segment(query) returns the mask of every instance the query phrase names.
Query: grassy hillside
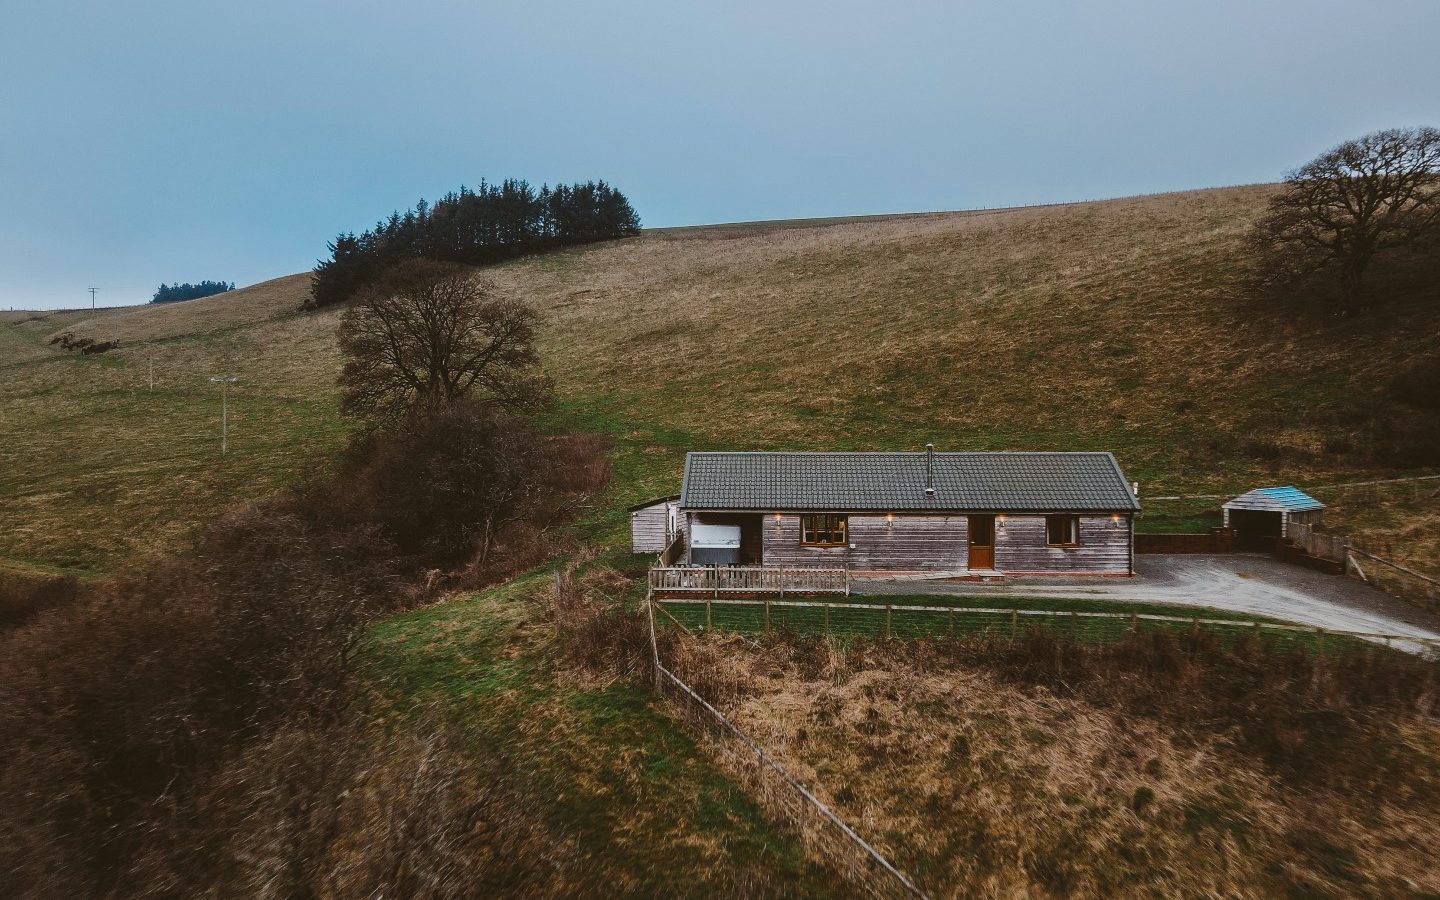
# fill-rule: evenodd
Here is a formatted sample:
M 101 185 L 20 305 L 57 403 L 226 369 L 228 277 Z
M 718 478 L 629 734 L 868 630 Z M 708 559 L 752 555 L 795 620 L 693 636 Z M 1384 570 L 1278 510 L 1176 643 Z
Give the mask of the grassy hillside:
M 544 357 L 562 392 L 562 418 L 618 438 L 616 503 L 674 490 L 685 448 L 913 448 L 931 440 L 943 449 L 1113 449 L 1146 494 L 1222 490 L 1293 480 L 1303 484 L 1390 472 L 1326 449 L 1337 410 L 1373 395 L 1393 365 L 1433 346 L 1440 308 L 1396 307 L 1359 319 L 1293 319 L 1245 306 L 1237 286 L 1241 238 L 1271 189 L 1258 186 L 1018 210 L 746 224 L 648 232 L 639 238 L 530 258 L 489 271 L 499 286 L 545 311 Z M 254 496 L 323 466 L 346 432 L 335 412 L 335 311 L 299 314 L 308 278 L 298 274 L 211 298 L 151 308 L 0 318 L 1 512 L 13 526 L 0 535 L 0 558 L 79 571 L 102 570 L 137 552 L 166 545 L 183 529 L 233 499 Z M 123 342 L 119 351 L 95 358 L 67 354 L 44 341 L 64 329 Z M 231 455 L 218 456 L 219 397 L 207 377 L 235 373 Z M 1378 527 L 1404 530 L 1409 516 L 1370 518 Z M 158 385 L 145 388 L 151 358 Z
M 292 276 L 216 297 L 161 306 L 106 311 L 92 318 L 89 312 L 10 314 L 0 322 L 0 471 L 0 557 L 18 565 L 85 573 L 104 570 L 137 553 L 170 546 L 183 531 L 238 500 L 259 496 L 328 465 L 346 433 L 335 412 L 333 381 L 339 358 L 332 339 L 336 313 L 300 316 L 293 301 L 304 289 L 306 276 Z M 120 339 L 120 350 L 84 357 L 48 344 L 50 336 L 68 330 Z M 220 394 L 208 378 L 221 373 L 240 377 L 230 394 L 230 453 L 220 457 Z M 152 361 L 155 387 L 148 388 Z
M 626 557 L 626 503 L 675 490 L 686 448 L 916 448 L 931 440 L 944 449 L 1112 449 L 1151 495 L 1395 474 L 1326 449 L 1336 411 L 1371 395 L 1389 368 L 1427 348 L 1440 328 L 1440 308 L 1395 307 L 1365 319 L 1293 321 L 1244 308 L 1235 281 L 1241 238 L 1269 189 L 1254 187 L 1022 210 L 671 229 L 512 263 L 488 271 L 499 287 L 536 305 L 548 318 L 541 351 L 562 393 L 555 424 L 601 430 L 614 441 L 615 483 L 577 529 L 580 539 Z M 140 309 L 0 315 L 0 567 L 89 574 L 109 571 L 138 554 L 174 546 L 183 533 L 228 506 L 332 467 L 349 429 L 336 412 L 336 311 L 299 313 L 309 277 L 300 274 L 203 300 Z M 375 624 L 363 653 L 365 681 L 383 698 L 385 724 L 403 730 L 411 716 L 456 717 L 475 735 L 476 753 L 492 755 L 547 797 L 538 814 L 571 829 L 599 883 L 635 892 L 808 896 L 833 892 L 833 874 L 808 862 L 800 838 L 774 822 L 632 676 L 588 681 L 557 660 L 556 621 L 546 605 L 547 571 Z M 1435 502 L 1414 500 L 1336 519 L 1432 545 Z M 1119 794 L 1077 806 L 1067 797 L 1030 799 L 1059 826 L 1112 806 Z M 104 356 L 70 355 L 46 342 L 63 331 L 122 343 Z M 220 457 L 218 373 L 240 377 L 230 396 L 230 454 Z M 1203 792 L 1173 800 L 1157 789 L 1167 816 L 1211 808 Z M 844 808 L 872 833 L 870 796 Z M 933 876 L 948 860 L 904 857 Z M 1242 767 L 1227 785 L 1262 777 Z M 1018 797 L 1026 773 L 1010 769 Z M 903 847 L 902 832 L 878 835 Z

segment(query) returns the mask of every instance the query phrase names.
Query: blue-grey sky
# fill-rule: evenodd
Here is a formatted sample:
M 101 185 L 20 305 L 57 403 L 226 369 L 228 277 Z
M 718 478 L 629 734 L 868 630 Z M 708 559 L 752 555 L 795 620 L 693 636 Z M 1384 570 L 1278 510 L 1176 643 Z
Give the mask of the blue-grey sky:
M 249 283 L 311 267 L 331 237 L 463 184 L 518 175 L 537 183 L 604 178 L 626 191 L 649 226 L 1023 204 L 1271 180 L 1341 139 L 1391 125 L 1440 124 L 1440 3 L 1435 0 L 1103 0 L 953 0 L 949 2 L 644 2 L 510 2 L 272 2 L 0 0 L 0 308 L 87 305 L 92 284 L 104 305 L 145 301 L 159 282 L 210 278 Z

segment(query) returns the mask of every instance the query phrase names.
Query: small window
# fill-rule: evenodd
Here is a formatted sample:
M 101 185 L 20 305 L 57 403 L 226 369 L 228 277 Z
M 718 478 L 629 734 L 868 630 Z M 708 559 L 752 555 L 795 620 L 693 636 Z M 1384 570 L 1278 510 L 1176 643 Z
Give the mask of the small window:
M 1051 546 L 1073 547 L 1078 545 L 1078 516 L 1069 514 L 1046 515 L 1047 544 Z
M 825 515 L 806 515 L 801 517 L 801 545 L 806 546 L 841 546 L 847 544 L 847 517 L 843 515 L 823 514 Z

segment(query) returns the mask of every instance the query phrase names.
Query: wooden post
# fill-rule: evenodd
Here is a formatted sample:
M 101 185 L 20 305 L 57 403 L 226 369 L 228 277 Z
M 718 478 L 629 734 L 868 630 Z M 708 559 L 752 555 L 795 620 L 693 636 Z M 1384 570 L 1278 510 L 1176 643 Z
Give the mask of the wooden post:
M 779 571 L 779 597 L 783 600 L 785 593 L 785 577 L 786 571 L 782 566 Z
M 824 622 L 823 627 L 824 633 L 828 636 L 830 629 L 830 605 L 827 601 L 823 606 L 824 614 Z
M 712 601 L 707 598 L 706 607 L 706 618 L 705 622 L 707 631 L 712 629 Z
M 953 637 L 955 632 L 955 611 L 952 606 L 948 611 L 948 631 L 950 636 Z
M 885 636 L 887 639 L 891 637 L 891 618 L 892 606 L 887 604 L 886 606 L 885 625 Z
M 1130 630 L 1132 634 L 1138 633 L 1138 618 L 1137 614 L 1132 612 L 1130 619 Z
M 770 628 L 770 601 L 767 599 L 764 603 L 764 633 L 768 635 Z
M 1192 617 L 1192 628 L 1191 633 L 1192 639 L 1198 638 L 1199 626 L 1198 617 Z
M 1017 637 L 1018 629 L 1018 610 L 1012 608 L 1011 627 L 1011 637 L 1013 641 Z

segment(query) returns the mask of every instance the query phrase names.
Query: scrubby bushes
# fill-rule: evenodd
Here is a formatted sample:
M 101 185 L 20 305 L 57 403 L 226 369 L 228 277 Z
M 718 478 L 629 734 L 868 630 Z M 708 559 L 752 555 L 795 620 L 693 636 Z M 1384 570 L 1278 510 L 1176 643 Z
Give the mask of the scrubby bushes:
M 73 603 L 80 592 L 80 583 L 74 576 L 32 576 L 0 571 L 0 632 L 22 624 L 41 612 Z
M 545 532 L 573 510 L 577 497 L 600 486 L 608 473 L 598 441 L 543 435 L 496 412 L 460 408 L 413 420 L 404 435 L 372 438 L 333 481 L 313 484 L 232 513 L 203 532 L 186 553 L 138 567 L 86 599 L 46 611 L 0 637 L 0 879 L 17 895 L 270 895 L 369 894 L 371 885 L 404 885 L 437 896 L 519 876 L 529 862 L 478 849 L 525 817 L 507 804 L 509 786 L 489 789 L 455 761 L 449 738 L 435 738 L 433 760 L 443 771 L 419 768 L 402 740 L 358 731 L 350 666 L 364 626 L 373 615 L 420 602 L 444 584 L 475 583 L 509 574 L 503 565 L 530 565 L 551 544 Z M 435 888 L 444 872 L 463 872 L 457 887 Z M 381 833 L 403 820 L 410 833 Z M 319 841 L 314 859 L 301 850 Z

